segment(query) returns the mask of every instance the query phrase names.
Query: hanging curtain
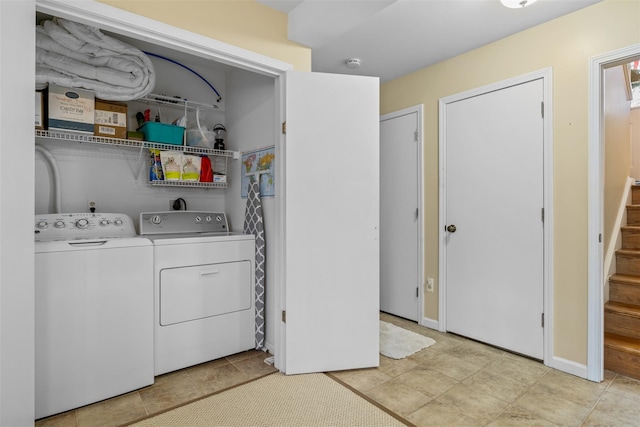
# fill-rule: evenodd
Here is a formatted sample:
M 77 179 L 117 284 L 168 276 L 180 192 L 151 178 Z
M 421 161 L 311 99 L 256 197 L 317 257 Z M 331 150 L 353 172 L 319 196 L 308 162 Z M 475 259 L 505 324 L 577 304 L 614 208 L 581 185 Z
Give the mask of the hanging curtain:
M 260 189 L 259 180 L 261 175 L 259 173 L 257 181 L 253 176 L 250 178 L 248 190 L 245 214 L 244 233 L 255 235 L 255 348 L 260 349 L 264 348 L 265 328 L 265 304 L 266 290 L 265 286 L 266 276 L 266 251 L 264 227 L 260 194 Z

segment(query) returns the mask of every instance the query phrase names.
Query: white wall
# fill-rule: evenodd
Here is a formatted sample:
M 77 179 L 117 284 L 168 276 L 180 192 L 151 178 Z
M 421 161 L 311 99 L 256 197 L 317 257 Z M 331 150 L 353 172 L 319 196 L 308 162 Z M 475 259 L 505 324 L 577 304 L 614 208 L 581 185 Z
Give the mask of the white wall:
M 276 116 L 275 105 L 275 83 L 273 78 L 239 70 L 228 75 L 227 82 L 229 96 L 227 102 L 227 128 L 229 135 L 229 143 L 232 149 L 244 152 L 275 145 L 273 125 Z M 266 267 L 266 347 L 274 353 L 275 311 L 276 303 L 273 292 L 275 267 L 276 239 L 279 233 L 276 227 L 276 206 L 278 194 L 278 185 L 276 182 L 276 197 L 262 197 L 263 216 L 265 228 L 267 266 Z M 240 199 L 240 176 L 242 169 L 242 161 L 234 161 L 231 166 L 230 181 L 227 197 L 227 212 L 230 217 L 232 230 L 240 232 L 243 228 L 246 199 Z
M 630 138 L 632 147 L 631 151 L 632 155 L 632 162 L 631 175 L 635 180 L 640 180 L 640 108 L 636 108 L 631 111 L 631 131 Z
M 33 155 L 34 97 L 25 95 L 33 93 L 35 61 L 35 37 L 34 20 L 35 6 L 33 0 L 0 1 L 0 350 L 0 426 L 26 426 L 34 423 L 34 284 L 33 203 Z

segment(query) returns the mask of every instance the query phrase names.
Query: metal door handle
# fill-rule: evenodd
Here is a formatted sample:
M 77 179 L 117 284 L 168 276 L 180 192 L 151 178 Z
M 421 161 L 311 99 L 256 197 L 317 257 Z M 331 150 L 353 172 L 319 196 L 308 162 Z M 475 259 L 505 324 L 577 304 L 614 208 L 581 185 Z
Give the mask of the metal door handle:
M 201 272 L 200 275 L 201 277 L 213 275 L 218 274 L 219 272 L 218 270 L 214 270 L 214 271 L 205 272 Z
M 454 225 L 448 225 L 450 226 L 446 226 L 446 231 L 453 233 L 456 232 L 456 226 Z

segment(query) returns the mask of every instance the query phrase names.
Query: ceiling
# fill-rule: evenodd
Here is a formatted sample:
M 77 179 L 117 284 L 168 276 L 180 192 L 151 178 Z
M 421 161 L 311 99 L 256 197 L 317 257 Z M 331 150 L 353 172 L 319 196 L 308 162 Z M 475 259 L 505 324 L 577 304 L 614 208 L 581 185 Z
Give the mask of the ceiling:
M 502 6 L 499 0 L 256 0 L 261 3 L 288 14 L 288 34 L 290 40 L 312 48 L 312 71 L 321 72 L 378 76 L 382 82 L 388 81 L 490 43 L 526 29 L 594 4 L 603 0 L 540 0 L 524 8 L 512 9 Z M 361 68 L 353 70 L 346 67 L 344 62 L 352 57 L 361 60 Z

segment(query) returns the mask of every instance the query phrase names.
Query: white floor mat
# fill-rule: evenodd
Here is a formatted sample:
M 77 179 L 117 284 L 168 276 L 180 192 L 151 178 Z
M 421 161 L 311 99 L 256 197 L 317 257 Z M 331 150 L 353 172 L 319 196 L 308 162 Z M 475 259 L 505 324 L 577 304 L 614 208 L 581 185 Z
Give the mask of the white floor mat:
M 394 359 L 402 359 L 434 344 L 436 342 L 432 339 L 399 327 L 387 322 L 380 321 L 380 353 L 385 356 Z

